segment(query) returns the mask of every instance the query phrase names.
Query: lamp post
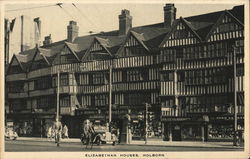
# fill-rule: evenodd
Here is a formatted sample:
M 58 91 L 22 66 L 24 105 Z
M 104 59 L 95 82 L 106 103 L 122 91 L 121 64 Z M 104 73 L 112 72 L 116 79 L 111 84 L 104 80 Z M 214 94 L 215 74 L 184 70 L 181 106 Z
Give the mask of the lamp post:
M 145 119 L 144 117 L 145 123 L 145 144 L 147 144 L 147 139 L 148 131 L 147 133 L 148 129 L 147 131 L 148 123 L 148 103 L 145 103 Z
M 56 114 L 56 118 L 57 124 L 58 126 L 59 118 L 59 111 L 60 107 L 59 109 L 59 104 L 60 98 L 59 100 L 60 90 L 60 70 L 58 70 L 57 75 L 57 107 L 56 112 L 57 110 Z
M 112 61 L 109 67 L 109 123 L 111 123 L 112 119 L 112 69 L 113 65 L 112 67 Z
M 233 64 L 234 70 L 234 131 L 233 142 L 233 146 L 237 146 L 237 134 L 238 130 L 237 119 L 237 83 L 236 79 L 237 77 L 236 72 L 237 74 L 236 69 L 236 46 L 233 46 L 233 62 L 234 66 Z
M 111 129 L 112 115 L 112 72 L 113 74 L 112 70 L 113 71 L 114 60 L 112 57 L 111 62 L 109 66 L 109 130 L 111 133 Z

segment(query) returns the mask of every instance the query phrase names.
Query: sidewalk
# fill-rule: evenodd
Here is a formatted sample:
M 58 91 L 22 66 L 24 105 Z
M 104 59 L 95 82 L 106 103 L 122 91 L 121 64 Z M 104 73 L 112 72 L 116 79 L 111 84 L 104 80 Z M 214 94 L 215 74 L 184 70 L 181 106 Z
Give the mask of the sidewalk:
M 147 144 L 145 144 L 145 141 L 141 140 L 135 140 L 131 141 L 130 145 L 145 146 L 165 146 L 184 147 L 212 147 L 214 148 L 219 147 L 217 148 L 223 147 L 239 149 L 243 149 L 243 147 L 233 147 L 233 146 L 232 142 L 209 142 L 191 141 L 175 141 L 171 142 L 167 141 L 163 141 L 160 139 L 151 139 L 147 141 Z M 50 142 L 55 140 L 50 140 L 46 138 L 32 137 L 20 137 L 16 140 L 21 141 L 33 141 Z M 80 139 L 76 138 L 71 138 L 69 139 L 63 139 L 60 141 L 64 142 L 75 143 L 79 143 L 81 142 Z M 118 144 L 121 145 L 128 145 L 126 144 Z
M 233 148 L 233 145 L 232 142 L 207 142 L 191 141 L 175 141 L 171 142 L 167 141 L 156 141 L 150 140 L 146 142 L 148 143 L 146 144 L 145 145 L 145 141 L 132 141 L 131 145 L 132 144 L 139 145 L 143 145 L 145 146 L 150 145 L 155 146 L 159 145 L 163 146 L 186 147 L 218 147 L 224 147 Z M 234 148 L 238 149 L 242 149 L 244 147 L 234 147 Z

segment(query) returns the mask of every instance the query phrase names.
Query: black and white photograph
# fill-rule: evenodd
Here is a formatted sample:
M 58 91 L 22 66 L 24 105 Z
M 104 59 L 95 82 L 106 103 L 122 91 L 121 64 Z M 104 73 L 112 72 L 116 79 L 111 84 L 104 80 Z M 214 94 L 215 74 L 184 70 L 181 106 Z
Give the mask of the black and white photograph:
M 186 2 L 177 1 L 123 1 L 119 2 L 109 1 L 88 2 L 78 1 L 55 2 L 51 1 L 37 1 L 21 2 L 5 1 L 1 2 L 2 52 L 1 59 L 3 88 L 2 93 L 3 138 L 4 158 L 85 158 L 190 158 L 228 158 L 233 157 L 241 159 L 249 159 L 249 34 L 249 1 L 195 1 Z

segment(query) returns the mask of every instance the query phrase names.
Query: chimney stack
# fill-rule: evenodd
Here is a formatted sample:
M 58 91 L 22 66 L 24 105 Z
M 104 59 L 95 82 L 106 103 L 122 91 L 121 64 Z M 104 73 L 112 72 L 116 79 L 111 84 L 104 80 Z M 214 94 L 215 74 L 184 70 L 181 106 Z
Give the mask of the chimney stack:
M 51 33 L 49 36 L 45 36 L 45 38 L 43 42 L 43 45 L 48 45 L 52 43 L 51 37 Z
M 123 10 L 122 10 L 120 15 L 119 16 L 119 35 L 126 35 L 129 29 L 132 28 L 132 16 L 130 16 L 130 11 L 125 9 Z
M 40 42 L 41 34 L 41 21 L 39 17 L 38 17 L 34 19 L 35 27 L 35 44 L 39 46 Z
M 176 9 L 174 5 L 175 4 L 166 4 L 164 8 L 164 27 L 171 27 L 176 18 Z
M 68 26 L 67 27 L 67 34 L 68 32 L 67 37 L 67 41 L 69 42 L 73 42 L 75 39 L 76 38 L 78 37 L 78 33 L 79 27 L 77 26 L 77 22 L 74 21 L 70 21 Z

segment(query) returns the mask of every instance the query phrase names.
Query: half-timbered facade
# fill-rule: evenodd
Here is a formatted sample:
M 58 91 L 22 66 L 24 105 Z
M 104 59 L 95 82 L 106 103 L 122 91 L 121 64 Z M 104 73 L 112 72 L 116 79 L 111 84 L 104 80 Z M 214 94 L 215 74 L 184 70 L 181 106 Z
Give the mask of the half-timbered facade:
M 161 76 L 161 89 L 162 121 L 165 121 L 164 128 L 166 136 L 169 140 L 181 140 L 183 135 L 186 131 L 189 137 L 200 136 L 206 141 L 208 137 L 208 127 L 212 130 L 217 128 L 220 120 L 219 130 L 225 129 L 226 134 L 233 130 L 233 126 L 234 100 L 233 95 L 235 87 L 234 82 L 233 60 L 234 50 L 233 46 L 237 47 L 236 61 L 237 65 L 236 89 L 238 96 L 238 117 L 241 122 L 244 111 L 244 86 L 243 88 L 244 65 L 243 36 L 244 26 L 241 21 L 237 20 L 229 11 L 224 11 L 220 14 L 214 15 L 214 19 L 206 19 L 213 14 L 214 13 L 181 19 L 174 25 L 171 31 L 161 44 L 161 60 L 162 65 Z M 211 29 L 206 33 L 198 31 L 202 29 L 197 27 L 210 27 Z M 207 20 L 206 24 L 196 24 L 198 18 Z M 215 20 L 214 24 L 208 20 Z M 241 128 L 244 124 L 240 122 Z
M 45 135 L 46 129 L 56 117 L 57 92 L 59 95 L 60 114 L 62 122 L 68 125 L 70 136 L 79 136 L 80 123 L 87 118 L 95 122 L 107 122 L 111 89 L 112 117 L 113 121 L 119 121 L 124 114 L 130 113 L 135 128 L 140 121 L 145 108 L 145 102 L 150 104 L 149 111 L 153 118 L 150 122 L 149 130 L 157 132 L 161 128 L 166 140 L 184 140 L 186 136 L 195 134 L 204 138 L 208 132 L 216 127 L 225 127 L 225 125 L 232 125 L 234 80 L 233 75 L 233 45 L 237 46 L 237 84 L 239 122 L 243 127 L 244 97 L 244 89 L 243 85 L 244 73 L 244 33 L 243 6 L 237 6 L 232 9 L 218 12 L 177 19 L 173 16 L 166 16 L 174 19 L 170 20 L 171 24 L 165 26 L 169 19 L 162 23 L 136 27 L 132 27 L 132 19 L 128 10 L 123 10 L 120 16 L 120 30 L 78 37 L 78 28 L 76 22 L 70 22 L 68 28 L 68 39 L 53 43 L 47 38 L 43 46 L 28 50 L 13 56 L 7 74 L 9 109 L 8 120 L 12 120 L 21 129 L 28 129 L 20 134 L 37 136 Z M 164 14 L 175 14 L 174 4 L 166 4 L 167 8 L 174 11 Z M 59 84 L 59 93 L 57 88 Z

